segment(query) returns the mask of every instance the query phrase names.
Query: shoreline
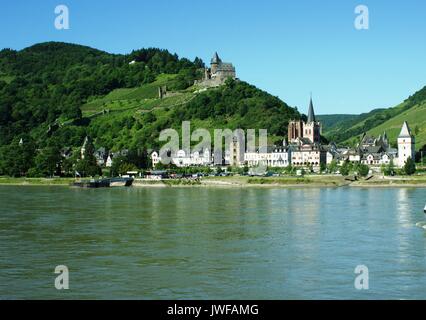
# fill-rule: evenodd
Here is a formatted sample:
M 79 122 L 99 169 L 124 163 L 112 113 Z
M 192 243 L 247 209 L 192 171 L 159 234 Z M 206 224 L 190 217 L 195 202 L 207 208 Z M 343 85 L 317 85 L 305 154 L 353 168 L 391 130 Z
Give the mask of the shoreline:
M 384 178 L 378 178 L 370 180 L 347 181 L 344 177 L 338 176 L 315 176 L 295 177 L 256 177 L 252 178 L 235 176 L 236 177 L 208 177 L 200 180 L 199 182 L 191 180 L 155 180 L 135 179 L 132 187 L 139 188 L 186 188 L 190 187 L 213 188 L 339 188 L 343 187 L 364 188 L 426 188 L 426 176 Z M 70 184 L 76 179 L 70 178 L 0 178 L 0 186 L 49 186 L 70 187 Z

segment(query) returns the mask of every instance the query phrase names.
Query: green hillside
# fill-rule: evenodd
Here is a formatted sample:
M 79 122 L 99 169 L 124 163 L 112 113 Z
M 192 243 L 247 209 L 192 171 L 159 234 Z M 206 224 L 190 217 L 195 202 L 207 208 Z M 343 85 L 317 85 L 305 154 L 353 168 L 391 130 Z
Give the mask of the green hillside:
M 0 174 L 41 176 L 53 174 L 61 165 L 65 172 L 72 175 L 73 165 L 84 163 L 75 158 L 63 162 L 59 151 L 65 147 L 73 149 L 76 156 L 86 136 L 90 136 L 94 148 L 104 147 L 111 151 L 128 149 L 132 155 L 146 154 L 146 150 L 159 147 L 159 135 L 162 130 L 168 128 L 180 129 L 182 121 L 190 121 L 193 129 L 202 127 L 211 130 L 218 128 L 268 129 L 272 141 L 278 141 L 286 135 L 288 120 L 302 116 L 295 110 L 277 98 L 244 82 L 231 80 L 219 88 L 203 90 L 192 84 L 202 76 L 203 61 L 196 57 L 193 62 L 158 48 L 140 49 L 126 55 L 118 55 L 74 44 L 51 42 L 39 44 L 19 51 L 5 49 L 0 51 Z M 163 99 L 158 99 L 159 86 L 167 86 L 167 93 Z M 147 162 L 133 158 L 132 163 L 138 166 L 145 166 Z M 92 161 L 86 167 L 95 172 Z
M 335 130 L 341 123 L 356 120 L 359 116 L 360 115 L 344 114 L 330 114 L 328 115 L 318 115 L 316 116 L 317 120 L 321 122 L 323 131 L 323 133 L 327 133 L 327 132 Z
M 116 111 L 117 110 L 141 108 L 144 109 L 151 109 L 155 102 L 159 103 L 158 99 L 158 88 L 161 86 L 173 86 L 178 74 L 161 74 L 157 76 L 156 81 L 133 88 L 120 88 L 114 90 L 102 97 L 90 97 L 87 102 L 81 108 L 84 117 L 106 110 Z
M 191 121 L 191 129 L 206 128 L 213 133 L 213 129 L 262 129 L 267 128 L 271 141 L 276 142 L 281 140 L 286 134 L 289 119 L 301 117 L 295 109 L 291 108 L 279 99 L 242 81 L 228 81 L 226 85 L 201 92 L 196 91 L 194 87 L 162 99 L 146 99 L 139 102 L 134 102 L 126 100 L 119 100 L 125 105 L 134 105 L 129 108 L 116 108 L 108 113 L 101 113 L 91 119 L 88 129 L 89 135 L 96 137 L 95 144 L 113 150 L 119 150 L 123 148 L 159 148 L 162 144 L 157 140 L 162 129 L 173 128 L 180 131 L 182 121 Z M 114 101 L 106 105 L 110 106 L 118 103 Z
M 416 105 L 408 110 L 403 112 L 382 124 L 368 131 L 368 133 L 372 135 L 377 136 L 381 134 L 386 131 L 391 142 L 395 142 L 401 130 L 402 125 L 404 121 L 407 121 L 416 138 L 416 149 L 418 150 L 426 145 L 426 101 L 421 104 Z
M 425 115 L 421 113 L 424 112 L 424 104 L 426 101 L 426 86 L 397 106 L 387 109 L 375 109 L 368 113 L 362 114 L 357 117 L 338 123 L 325 131 L 325 136 L 331 141 L 346 145 L 355 145 L 359 140 L 360 136 L 364 133 L 370 133 L 376 135 L 382 134 L 386 130 L 392 142 L 395 142 L 395 138 L 404 121 L 408 121 L 413 131 L 417 127 L 419 137 L 416 146 L 419 150 L 425 143 L 424 136 L 425 123 L 424 122 Z

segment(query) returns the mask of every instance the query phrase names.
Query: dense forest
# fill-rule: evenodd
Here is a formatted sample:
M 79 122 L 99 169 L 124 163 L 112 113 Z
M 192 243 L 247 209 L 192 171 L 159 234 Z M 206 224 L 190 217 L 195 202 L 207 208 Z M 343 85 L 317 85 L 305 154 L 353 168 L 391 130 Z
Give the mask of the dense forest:
M 187 88 L 193 87 L 194 81 L 202 76 L 203 61 L 198 58 L 191 61 L 164 50 L 153 48 L 137 50 L 125 55 L 112 54 L 79 45 L 52 42 L 38 44 L 20 51 L 5 49 L 0 52 L 0 175 L 25 176 L 50 176 L 56 174 L 72 175 L 77 169 L 91 175 L 100 173 L 93 158 L 93 151 L 100 147 L 115 151 L 125 149 L 129 151 L 125 159 L 119 159 L 127 166 L 143 167 L 148 165 L 147 150 L 159 148 L 158 137 L 160 131 L 170 127 L 178 129 L 184 120 L 191 120 L 197 126 L 202 126 L 208 129 L 219 128 L 266 128 L 274 137 L 285 137 L 288 119 L 302 116 L 279 99 L 242 81 L 229 81 L 222 87 L 195 94 Z M 81 108 L 90 101 L 102 99 L 109 94 L 146 86 L 155 82 L 160 75 L 173 75 L 167 83 L 167 89 L 190 97 L 187 103 L 175 104 L 170 103 L 163 108 L 156 107 L 151 110 L 137 110 L 109 113 L 97 117 L 84 115 Z M 65 147 L 78 151 L 86 136 L 90 137 L 89 151 L 82 161 L 80 152 L 74 152 L 73 157 L 64 159 L 61 153 Z M 135 102 L 140 103 L 142 107 L 153 99 L 140 99 Z M 118 105 L 131 101 L 119 100 Z

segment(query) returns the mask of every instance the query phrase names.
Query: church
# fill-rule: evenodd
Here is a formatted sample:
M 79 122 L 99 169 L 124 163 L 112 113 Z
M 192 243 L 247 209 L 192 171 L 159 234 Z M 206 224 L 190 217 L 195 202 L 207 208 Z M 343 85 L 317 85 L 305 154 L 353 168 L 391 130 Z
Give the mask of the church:
M 316 119 L 312 100 L 312 96 L 309 104 L 307 121 L 299 120 L 293 120 L 289 122 L 288 129 L 288 135 L 289 147 L 291 150 L 291 165 L 296 166 L 301 166 L 318 167 L 327 164 L 327 150 L 321 143 L 321 123 Z
M 288 128 L 288 137 L 289 143 L 297 143 L 301 139 L 307 139 L 311 143 L 321 143 L 321 123 L 318 121 L 316 121 L 314 109 L 312 99 L 311 97 L 309 105 L 307 122 L 305 122 L 302 120 L 294 120 L 290 121 Z

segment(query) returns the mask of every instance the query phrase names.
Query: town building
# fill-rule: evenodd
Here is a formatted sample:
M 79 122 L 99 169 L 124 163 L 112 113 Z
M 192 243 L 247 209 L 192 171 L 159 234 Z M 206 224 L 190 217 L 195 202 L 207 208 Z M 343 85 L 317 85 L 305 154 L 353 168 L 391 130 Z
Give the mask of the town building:
M 244 163 L 249 167 L 265 166 L 268 167 L 286 167 L 290 165 L 291 161 L 291 150 L 284 142 L 284 146 L 272 146 L 265 149 L 259 148 L 252 152 L 246 152 L 244 155 Z
M 322 164 L 327 165 L 327 149 L 318 143 L 313 143 L 307 138 L 299 138 L 290 145 L 291 151 L 291 165 L 298 167 L 309 167 L 318 168 Z
M 210 150 L 206 149 L 202 149 L 195 151 L 189 153 L 184 150 L 178 150 L 172 158 L 172 163 L 178 167 L 201 166 L 207 166 L 211 165 L 212 159 Z
M 415 158 L 415 138 L 411 131 L 407 122 L 405 121 L 403 125 L 400 133 L 397 140 L 398 142 L 398 166 L 402 168 L 410 157 L 413 161 Z
M 183 150 L 179 150 L 172 158 L 172 163 L 179 167 L 194 166 L 210 166 L 214 164 L 214 159 L 222 155 L 221 165 L 256 167 L 260 166 L 273 167 L 285 167 L 289 166 L 311 168 L 317 172 L 321 166 L 330 165 L 334 160 L 341 166 L 344 162 L 359 163 L 374 167 L 379 167 L 393 163 L 399 167 L 403 167 L 409 157 L 415 159 L 415 139 L 406 121 L 404 123 L 398 138 L 398 149 L 392 148 L 386 132 L 376 138 L 365 133 L 355 148 L 339 147 L 333 142 L 326 145 L 321 143 L 321 122 L 317 121 L 311 96 L 309 104 L 307 120 L 293 120 L 288 123 L 288 144 L 285 138 L 282 146 L 270 146 L 247 151 L 244 137 L 234 136 L 229 147 L 224 154 L 201 150 L 188 154 Z M 159 163 L 161 158 L 157 152 L 152 152 L 151 157 L 153 168 Z M 214 64 L 220 60 L 216 54 L 212 60 Z M 212 71 L 217 71 L 215 66 Z

